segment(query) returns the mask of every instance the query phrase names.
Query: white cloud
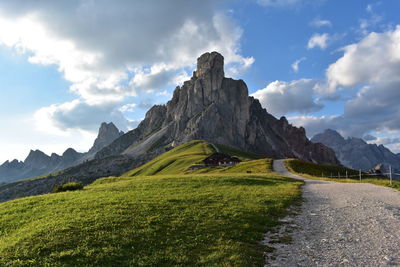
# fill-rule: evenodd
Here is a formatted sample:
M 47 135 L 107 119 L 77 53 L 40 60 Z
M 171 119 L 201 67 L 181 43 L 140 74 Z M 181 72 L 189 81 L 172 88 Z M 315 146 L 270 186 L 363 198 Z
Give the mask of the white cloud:
M 391 81 L 400 79 L 398 74 L 400 71 L 400 26 L 397 26 L 395 30 L 382 33 L 371 33 L 359 42 L 348 46 L 344 48 L 344 55 L 329 67 L 327 71 L 327 78 L 330 83 L 331 87 L 342 86 L 353 86 L 360 83 L 379 83 L 383 81 Z
M 66 80 L 72 83 L 70 90 L 77 95 L 76 103 L 83 103 L 87 106 L 111 110 L 108 105 L 114 102 L 114 109 L 128 97 L 134 97 L 144 91 L 165 90 L 188 77 L 185 69 L 194 67 L 198 56 L 207 51 L 220 51 L 225 57 L 229 74 L 236 75 L 250 67 L 255 60 L 251 57 L 245 57 L 240 54 L 240 39 L 243 32 L 229 16 L 214 12 L 219 1 L 206 0 L 200 5 L 194 1 L 173 1 L 163 2 L 152 0 L 143 2 L 133 1 L 120 1 L 117 6 L 114 2 L 105 0 L 93 1 L 69 1 L 65 0 L 55 1 L 16 0 L 0 2 L 0 44 L 14 49 L 29 56 L 29 60 L 32 64 L 55 65 Z M 81 124 L 77 118 L 70 118 L 69 127 L 75 120 L 77 126 Z M 61 109 L 71 106 L 71 102 L 57 106 Z M 50 106 L 47 110 L 54 110 L 56 106 Z M 54 125 L 63 125 L 63 123 L 53 122 Z M 73 108 L 79 108 L 83 105 L 74 105 Z
M 307 44 L 307 48 L 310 49 L 314 49 L 312 48 L 318 47 L 321 49 L 325 49 L 328 45 L 329 38 L 329 34 L 325 33 L 323 34 L 314 34 L 309 40 Z
M 129 120 L 124 117 L 121 110 L 117 109 L 115 103 L 113 102 L 97 104 L 93 104 L 79 100 L 74 100 L 72 101 L 57 105 L 57 104 L 42 108 L 37 111 L 34 116 L 36 120 L 36 127 L 38 130 L 42 130 L 56 134 L 63 134 L 65 130 L 79 130 L 81 129 L 87 131 L 96 132 L 101 123 L 107 121 L 112 121 L 121 130 L 125 131 L 132 126 L 138 123 Z
M 124 112 L 134 112 L 135 108 L 138 105 L 134 103 L 130 103 L 132 104 L 126 104 L 119 108 L 119 111 Z
M 316 18 L 312 21 L 311 21 L 310 25 L 314 27 L 320 28 L 321 27 L 332 27 L 332 25 L 331 21 L 318 18 Z
M 291 66 L 294 72 L 297 73 L 299 70 L 299 65 L 301 62 L 306 60 L 306 59 L 304 56 L 303 58 L 296 60 Z
M 316 81 L 308 79 L 299 80 L 288 82 L 276 81 L 269 84 L 266 88 L 256 91 L 252 96 L 259 99 L 263 107 L 267 109 L 267 111 L 278 117 L 289 113 L 296 112 L 304 114 L 320 110 L 323 106 L 315 101 L 313 97 L 314 93 L 314 88 L 317 83 Z

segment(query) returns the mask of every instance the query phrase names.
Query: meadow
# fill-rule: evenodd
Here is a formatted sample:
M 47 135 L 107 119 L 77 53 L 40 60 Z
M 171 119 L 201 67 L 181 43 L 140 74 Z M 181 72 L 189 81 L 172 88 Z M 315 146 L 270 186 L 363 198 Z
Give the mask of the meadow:
M 211 170 L 210 173 L 165 174 L 165 172 L 186 172 L 188 167 L 213 152 L 213 147 L 204 142 L 198 141 L 170 151 L 156 159 L 145 168 L 142 167 L 120 177 L 111 177 L 99 179 L 82 190 L 49 194 L 19 199 L 0 204 L 0 266 L 216 266 L 263 266 L 266 248 L 261 242 L 265 233 L 280 224 L 279 219 L 287 214 L 287 207 L 301 201 L 301 182 L 279 176 L 271 172 L 270 165 L 271 159 L 257 160 L 247 159 L 237 166 Z M 143 175 L 146 173 L 155 173 L 155 175 Z M 174 160 L 168 161 L 171 156 Z

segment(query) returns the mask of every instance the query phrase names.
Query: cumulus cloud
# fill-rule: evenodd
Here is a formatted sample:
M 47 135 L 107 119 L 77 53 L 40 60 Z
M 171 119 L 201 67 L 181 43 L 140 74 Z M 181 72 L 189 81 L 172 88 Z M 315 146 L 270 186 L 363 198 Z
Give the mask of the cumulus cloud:
M 359 42 L 348 46 L 344 48 L 344 55 L 329 67 L 327 71 L 327 78 L 331 85 L 331 87 L 335 87 L 339 85 L 346 86 L 353 86 L 357 84 L 365 82 L 370 83 L 379 83 L 383 81 L 390 81 L 399 79 L 398 74 L 400 70 L 400 26 L 397 26 L 395 30 L 381 33 L 371 33 Z
M 343 55 L 334 63 L 329 66 L 326 72 L 328 86 L 318 88 L 317 92 L 335 93 L 341 90 L 358 90 L 354 96 L 346 101 L 343 114 L 327 117 L 305 116 L 298 116 L 290 118 L 294 124 L 305 126 L 310 135 L 320 132 L 327 128 L 332 128 L 338 130 L 346 136 L 362 137 L 372 132 L 378 133 L 377 140 L 371 142 L 379 142 L 392 148 L 400 148 L 400 141 L 396 136 L 389 139 L 382 138 L 379 134 L 392 133 L 398 136 L 400 132 L 400 107 L 399 103 L 400 97 L 400 58 L 400 25 L 394 29 L 380 33 L 371 33 L 359 41 L 344 48 Z
M 55 104 L 48 107 L 41 108 L 35 113 L 36 125 L 37 129 L 40 130 L 50 131 L 56 134 L 63 134 L 65 130 L 84 130 L 93 132 L 98 130 L 100 124 L 105 121 L 111 121 L 115 123 L 118 128 L 125 131 L 135 126 L 138 122 L 131 121 L 125 118 L 120 110 L 115 108 L 115 103 L 112 102 L 99 104 L 92 104 L 78 100 L 72 100 L 74 101 L 64 103 L 59 105 Z
M 84 103 L 92 107 L 103 105 L 109 109 L 109 103 L 120 104 L 126 97 L 133 97 L 144 91 L 163 90 L 188 76 L 185 69 L 193 67 L 197 57 L 205 51 L 219 51 L 224 55 L 227 64 L 232 66 L 233 75 L 246 70 L 254 62 L 254 58 L 241 56 L 239 42 L 243 32 L 229 16 L 215 11 L 219 1 L 205 0 L 200 6 L 197 2 L 180 0 L 166 1 L 149 0 L 144 2 L 123 0 L 116 3 L 107 0 L 89 1 L 14 0 L 0 2 L 0 44 L 9 47 L 27 55 L 31 64 L 55 65 L 66 80 L 72 83 L 70 90 L 77 95 L 77 103 Z M 54 109 L 62 105 L 50 107 Z M 80 104 L 72 106 L 78 108 Z
M 328 45 L 329 38 L 329 34 L 325 33 L 323 34 L 314 34 L 309 40 L 307 44 L 307 48 L 310 49 L 312 49 L 318 47 L 321 49 L 325 49 Z
M 262 106 L 275 116 L 281 116 L 289 113 L 296 112 L 304 114 L 317 111 L 324 107 L 320 104 L 315 102 L 313 97 L 314 93 L 314 88 L 318 82 L 308 79 L 297 80 L 289 82 L 277 81 L 270 83 L 266 88 L 256 91 L 252 96 L 259 99 Z
M 317 28 L 324 27 L 332 27 L 332 25 L 331 21 L 323 19 L 317 18 L 316 18 L 310 22 L 310 25 Z
M 306 59 L 304 56 L 303 58 L 296 60 L 291 66 L 294 72 L 297 73 L 299 70 L 299 65 L 301 62 L 306 60 Z

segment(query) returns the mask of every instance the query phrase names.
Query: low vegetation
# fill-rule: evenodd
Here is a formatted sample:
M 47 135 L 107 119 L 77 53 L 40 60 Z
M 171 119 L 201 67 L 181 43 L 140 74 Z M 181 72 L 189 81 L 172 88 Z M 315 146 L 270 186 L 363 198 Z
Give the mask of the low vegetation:
M 392 181 L 392 184 L 390 184 L 390 180 L 386 178 L 374 176 L 367 175 L 366 173 L 361 173 L 361 181 L 359 175 L 359 171 L 339 166 L 331 165 L 317 164 L 303 161 L 295 159 L 290 159 L 286 161 L 286 165 L 290 171 L 312 179 L 319 179 L 339 182 L 362 183 L 369 183 L 378 185 L 383 186 L 391 187 L 400 190 L 400 181 Z M 346 171 L 348 177 L 346 180 Z M 332 174 L 333 178 L 330 178 Z
M 65 192 L 69 191 L 82 190 L 84 186 L 83 185 L 81 182 L 71 182 L 61 185 L 56 185 L 53 190 L 54 193 Z

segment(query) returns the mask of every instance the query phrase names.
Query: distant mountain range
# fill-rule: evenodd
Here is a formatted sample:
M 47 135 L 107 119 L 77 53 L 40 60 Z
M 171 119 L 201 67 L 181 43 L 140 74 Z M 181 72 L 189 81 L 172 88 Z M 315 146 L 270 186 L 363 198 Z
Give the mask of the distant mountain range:
M 0 182 L 9 182 L 26 178 L 44 175 L 53 172 L 65 169 L 69 167 L 77 165 L 85 161 L 93 159 L 97 152 L 108 145 L 113 141 L 124 134 L 123 132 L 118 130 L 116 126 L 112 123 L 102 123 L 99 130 L 98 135 L 91 149 L 85 153 L 80 153 L 69 147 L 61 156 L 55 153 L 53 153 L 49 156 L 39 150 L 31 150 L 27 158 L 23 161 L 13 160 L 4 162 L 0 167 Z
M 197 61 L 197 68 L 190 80 L 186 81 L 175 89 L 171 100 L 165 105 L 156 105 L 151 108 L 137 128 L 119 136 L 120 132 L 111 137 L 118 137 L 107 146 L 108 141 L 98 146 L 94 145 L 95 149 L 88 150 L 91 155 L 96 154 L 93 159 L 41 179 L 21 181 L 0 186 L 0 201 L 26 196 L 50 192 L 54 185 L 63 183 L 73 180 L 88 184 L 100 177 L 115 176 L 133 169 L 149 161 L 159 155 L 177 146 L 193 140 L 203 140 L 211 143 L 225 145 L 249 152 L 273 158 L 298 158 L 302 160 L 330 164 L 339 164 L 333 150 L 322 144 L 316 144 L 310 141 L 306 136 L 304 128 L 297 128 L 288 123 L 285 117 L 278 119 L 271 115 L 261 106 L 260 102 L 249 95 L 247 85 L 241 80 L 235 80 L 224 76 L 224 57 L 216 52 L 202 54 Z
M 328 129 L 321 133 L 316 135 L 310 140 L 317 143 L 321 143 L 331 148 L 335 151 L 337 157 L 342 164 L 343 165 L 349 168 L 366 171 L 372 169 L 378 164 L 383 164 L 387 168 L 390 164 L 395 170 L 400 170 L 400 154 L 395 154 L 382 145 L 370 144 L 366 143 L 363 139 L 352 137 L 345 139 L 336 131 Z

